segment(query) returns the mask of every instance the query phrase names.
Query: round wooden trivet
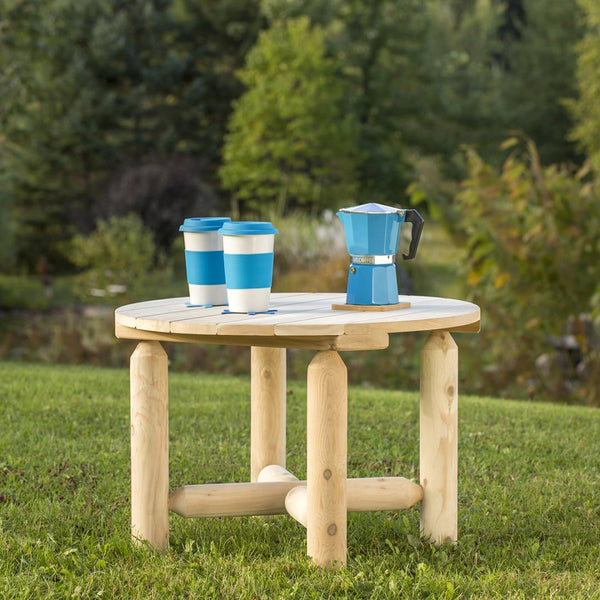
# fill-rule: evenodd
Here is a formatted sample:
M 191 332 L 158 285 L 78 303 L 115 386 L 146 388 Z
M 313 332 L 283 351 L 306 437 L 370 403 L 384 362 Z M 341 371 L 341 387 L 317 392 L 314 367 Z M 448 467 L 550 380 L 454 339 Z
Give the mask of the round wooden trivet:
M 411 304 L 410 302 L 403 302 L 394 304 L 386 305 L 362 305 L 340 304 L 332 304 L 332 310 L 339 310 L 362 311 L 387 311 L 408 308 L 410 308 Z

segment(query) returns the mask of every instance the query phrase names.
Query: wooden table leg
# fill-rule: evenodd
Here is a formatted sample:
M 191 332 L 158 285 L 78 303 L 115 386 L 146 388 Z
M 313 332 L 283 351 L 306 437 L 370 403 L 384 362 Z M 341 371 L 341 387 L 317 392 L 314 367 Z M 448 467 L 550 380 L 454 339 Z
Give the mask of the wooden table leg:
M 421 535 L 436 544 L 451 543 L 457 541 L 457 474 L 458 452 L 458 348 L 451 335 L 446 331 L 435 331 L 430 333 L 421 353 L 420 428 L 420 481 L 424 494 L 421 511 Z
M 134 541 L 146 541 L 152 546 L 160 550 L 167 550 L 169 533 L 168 501 L 169 485 L 168 456 L 168 362 L 166 353 L 158 341 L 144 341 L 139 343 L 131 357 L 130 366 L 131 425 L 131 528 Z
M 307 552 L 318 566 L 341 565 L 346 563 L 347 537 L 347 508 L 346 491 L 347 469 L 347 369 L 338 353 L 333 351 L 323 351 L 316 354 L 308 368 L 307 385 Z
M 260 472 L 264 467 L 274 464 L 285 467 L 286 463 L 286 352 L 285 348 L 251 347 L 251 481 L 256 482 Z

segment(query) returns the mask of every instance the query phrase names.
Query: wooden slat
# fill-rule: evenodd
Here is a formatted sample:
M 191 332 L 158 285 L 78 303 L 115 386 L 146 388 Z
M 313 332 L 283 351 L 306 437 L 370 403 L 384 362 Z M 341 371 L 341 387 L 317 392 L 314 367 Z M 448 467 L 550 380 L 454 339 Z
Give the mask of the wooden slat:
M 186 307 L 187 298 L 177 298 L 169 305 L 163 301 L 155 302 L 143 302 L 138 309 L 136 304 L 125 313 L 119 310 L 119 323 L 126 326 L 148 331 L 200 334 L 214 335 L 217 330 L 217 324 L 221 319 L 236 322 L 251 318 L 247 315 L 223 315 L 224 306 L 204 307 Z M 305 293 L 290 293 L 278 298 L 278 305 L 285 306 L 297 304 L 298 300 L 309 295 Z M 180 321 L 182 325 L 172 325 Z M 130 316 L 134 316 L 133 320 Z
M 233 333 L 238 334 L 243 333 L 244 324 L 259 325 L 267 325 L 276 322 L 286 314 L 292 315 L 299 314 L 304 310 L 311 311 L 319 310 L 320 306 L 326 307 L 327 300 L 310 302 L 310 294 L 296 294 L 282 299 L 278 298 L 276 302 L 271 303 L 271 308 L 276 309 L 275 313 L 253 315 L 238 313 L 223 314 L 227 307 L 217 307 L 214 312 L 208 312 L 191 315 L 174 315 L 168 319 L 172 322 L 171 331 L 181 333 L 196 333 L 197 325 L 201 325 L 207 321 L 214 322 L 218 327 L 225 326 L 222 334 L 231 334 L 228 330 L 231 326 L 240 326 L 240 330 L 234 330 Z
M 222 312 L 223 307 L 199 308 L 195 308 L 189 307 L 182 310 L 176 310 L 160 314 L 137 317 L 135 323 L 135 328 L 151 331 L 171 332 L 172 326 L 172 322 L 181 319 L 189 319 L 194 317 L 202 323 L 197 329 L 197 333 L 212 334 L 216 333 L 216 326 L 214 322 Z
M 430 329 L 448 328 L 455 324 L 450 320 L 446 320 L 431 326 L 432 319 L 446 319 L 479 310 L 474 305 L 439 308 L 435 306 L 414 304 L 411 308 L 385 313 L 354 313 L 350 316 L 342 311 L 332 311 L 328 313 L 311 315 L 305 319 L 286 324 L 276 325 L 275 330 L 275 335 L 316 335 L 323 327 L 328 333 L 341 335 L 342 333 L 357 334 L 377 330 L 384 332 L 418 331 L 423 329 L 419 327 L 413 329 L 412 322 L 421 320 L 425 321 L 424 330 Z M 460 325 L 464 324 L 461 320 Z
M 180 297 L 176 298 L 167 298 L 151 300 L 124 305 L 116 309 L 116 313 L 131 314 L 135 314 L 139 311 L 143 311 L 150 308 L 153 309 L 165 305 L 172 305 L 178 302 L 184 303 L 189 299 L 184 297 Z
M 272 314 L 242 315 L 231 315 L 217 324 L 217 333 L 221 335 L 274 335 L 276 326 L 282 323 L 293 322 L 310 318 L 316 315 L 324 315 L 328 305 L 328 299 L 324 299 L 311 302 L 306 301 L 284 304 L 278 302 L 272 303 L 272 307 L 278 311 Z
M 453 306 L 439 307 L 435 305 L 423 305 L 406 310 L 406 314 L 403 319 L 392 320 L 388 319 L 373 319 L 368 322 L 371 330 L 381 330 L 389 333 L 447 328 L 454 326 L 461 326 L 474 320 L 479 320 L 479 310 L 477 306 L 465 303 Z M 349 322 L 344 330 L 349 334 L 356 333 L 361 330 L 364 323 Z
M 143 318 L 144 317 L 161 317 L 168 321 L 168 315 L 181 312 L 183 318 L 191 318 L 200 315 L 220 314 L 225 307 L 221 306 L 217 306 L 209 308 L 199 307 L 187 307 L 188 297 L 179 297 L 177 298 L 171 298 L 147 301 L 127 305 L 117 308 L 115 312 L 120 318 L 127 317 Z M 296 302 L 296 299 L 308 299 L 309 293 L 286 293 L 282 294 L 278 294 L 278 302 L 283 305 Z

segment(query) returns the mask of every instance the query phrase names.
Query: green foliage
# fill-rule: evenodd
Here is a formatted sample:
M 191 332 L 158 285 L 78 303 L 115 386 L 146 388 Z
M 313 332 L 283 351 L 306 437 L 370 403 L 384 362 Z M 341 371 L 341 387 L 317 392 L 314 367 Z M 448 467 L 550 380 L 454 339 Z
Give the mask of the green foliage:
M 324 31 L 318 26 L 311 27 L 308 18 L 301 17 L 287 22 L 278 22 L 261 34 L 255 47 L 249 52 L 246 65 L 238 74 L 248 89 L 235 104 L 223 152 L 223 164 L 220 173 L 224 187 L 233 191 L 236 199 L 252 210 L 263 213 L 270 210 L 282 215 L 286 208 L 301 206 L 312 210 L 335 205 L 355 195 L 356 127 L 352 114 L 344 112 L 345 88 L 337 76 L 335 63 L 326 56 Z
M 41 280 L 19 276 L 14 276 L 0 275 L 0 309 L 5 310 L 44 310 L 48 308 L 50 304 L 50 298 Z
M 579 91 L 579 97 L 569 104 L 574 114 L 577 124 L 573 131 L 573 136 L 590 157 L 596 169 L 600 170 L 600 104 L 597 100 L 600 96 L 600 12 L 596 0 L 578 0 L 579 4 L 585 15 L 585 35 L 577 47 L 577 68 L 576 72 Z
M 15 251 L 15 226 L 13 216 L 13 211 L 12 202 L 7 193 L 4 183 L 6 181 L 7 175 L 2 171 L 1 150 L 1 133 L 0 135 L 0 239 L 3 241 L 0 245 L 0 272 L 9 272 L 14 268 L 16 260 Z
M 88 236 L 78 235 L 73 238 L 71 258 L 76 265 L 84 269 L 79 278 L 79 296 L 88 300 L 92 297 L 113 297 L 116 304 L 143 298 L 143 294 L 151 279 L 168 276 L 168 270 L 155 268 L 160 258 L 157 254 L 152 233 L 145 228 L 140 218 L 133 213 L 123 217 L 111 217 L 107 220 L 98 221 L 96 230 Z
M 385 0 L 366 2 L 353 0 L 334 3 L 335 9 L 327 28 L 329 46 L 339 65 L 350 90 L 351 109 L 356 116 L 359 127 L 359 145 L 361 156 L 358 172 L 360 199 L 366 201 L 374 198 L 387 203 L 401 203 L 412 173 L 407 147 L 427 145 L 427 138 L 422 133 L 421 121 L 427 101 L 428 92 L 424 77 L 426 70 L 424 47 L 427 25 L 425 5 L 418 0 L 400 2 Z
M 552 597 L 585 600 L 597 598 L 600 573 L 597 458 L 600 451 L 600 415 L 597 410 L 462 396 L 459 444 L 459 538 L 456 545 L 436 548 L 419 540 L 418 508 L 400 512 L 350 513 L 348 522 L 349 562 L 345 568 L 317 570 L 306 559 L 306 530 L 289 517 L 258 518 L 186 519 L 170 515 L 170 552 L 160 553 L 130 543 L 130 476 L 128 371 L 85 367 L 55 367 L 2 362 L 0 368 L 3 426 L 0 432 L 0 596 L 7 599 L 38 598 L 201 599 L 312 598 L 389 599 L 460 598 L 545 600 Z M 250 426 L 249 380 L 197 373 L 169 377 L 171 490 L 189 483 L 248 480 Z M 416 478 L 419 458 L 418 394 L 350 388 L 348 475 L 354 477 L 393 475 Z M 291 382 L 288 387 L 288 468 L 302 479 L 306 472 L 306 385 Z
M 263 0 L 261 7 L 269 19 L 291 19 L 303 14 L 324 27 L 329 50 L 339 65 L 350 91 L 351 108 L 358 122 L 361 157 L 357 173 L 360 197 L 401 203 L 409 181 L 420 177 L 422 164 L 437 161 L 441 177 L 453 179 L 464 176 L 463 164 L 454 157 L 460 143 L 474 144 L 485 159 L 498 165 L 501 160 L 499 146 L 509 129 L 523 129 L 538 141 L 544 160 L 565 160 L 574 158 L 573 148 L 563 138 L 571 122 L 561 102 L 574 93 L 574 60 L 573 45 L 579 35 L 578 13 L 572 2 L 525 2 L 517 12 L 514 6 L 488 0 L 438 0 L 402 2 L 379 0 L 372 2 L 290 2 L 283 0 Z M 448 203 L 451 197 L 444 190 L 428 189 L 427 200 L 448 219 L 454 218 Z
M 512 150 L 499 173 L 485 162 L 473 149 L 467 149 L 469 176 L 462 184 L 456 200 L 461 211 L 466 238 L 467 252 L 465 263 L 471 296 L 483 306 L 484 322 L 483 333 L 497 361 L 497 368 L 513 374 L 522 383 L 536 378 L 535 359 L 545 348 L 549 334 L 560 335 L 565 332 L 568 319 L 589 309 L 590 300 L 600 279 L 600 238 L 600 183 L 584 171 L 574 174 L 566 169 L 553 166 L 543 168 L 533 142 L 510 138 L 503 147 Z M 594 392 L 583 387 L 579 392 L 581 402 L 592 398 Z M 558 386 L 553 392 L 558 396 L 569 393 Z
M 523 382 L 534 378 L 533 358 L 544 350 L 545 335 L 560 333 L 569 314 L 587 310 L 596 271 L 587 245 L 596 223 L 597 176 L 540 164 L 581 160 L 564 134 L 571 126 L 567 105 L 577 125 L 572 134 L 600 172 L 600 113 L 598 108 L 600 61 L 600 19 L 595 0 L 509 0 L 372 0 L 222 0 L 216 3 L 193 0 L 39 0 L 35 2 L 0 0 L 0 238 L 0 269 L 15 273 L 47 264 L 53 275 L 72 268 L 69 237 L 91 231 L 98 219 L 135 212 L 154 233 L 153 243 L 167 250 L 182 215 L 209 214 L 218 204 L 217 174 L 240 206 L 271 218 L 296 208 L 315 212 L 365 200 L 404 204 L 404 195 L 442 220 L 459 243 L 464 239 L 462 225 L 467 220 L 470 277 L 491 321 L 526 332 L 512 341 L 505 326 L 492 352 L 507 376 L 515 364 Z M 301 250 L 318 230 L 290 221 L 277 268 L 297 275 L 303 262 L 323 256 L 316 246 Z M 538 144 L 523 157 L 513 154 L 498 173 L 503 154 L 498 145 L 508 130 L 522 130 Z M 13 290 L 2 287 L 3 304 L 19 306 L 28 295 L 41 307 L 55 302 L 19 280 Z M 108 283 L 120 283 L 119 268 L 103 269 L 99 254 L 88 259 L 97 282 L 86 282 L 87 288 L 105 290 Z M 414 264 L 409 267 L 417 286 L 436 279 Z M 328 265 L 327 285 L 339 286 L 336 261 Z M 455 151 L 465 141 L 478 149 L 464 157 Z M 455 204 L 452 200 L 467 168 L 470 172 Z M 265 25 L 258 44 L 247 54 Z M 305 285 L 291 278 L 286 285 Z
M 580 34 L 579 15 L 586 14 L 587 36 L 581 46 L 578 76 L 582 97 L 573 104 L 579 125 L 574 135 L 591 154 L 599 137 L 594 124 L 597 24 L 594 2 L 582 0 L 582 13 L 571 1 L 529 0 L 502 3 L 495 0 L 330 0 L 223 0 L 214 3 L 195 0 L 40 0 L 36 2 L 0 1 L 0 223 L 16 236 L 0 257 L 4 269 L 15 259 L 32 270 L 40 258 L 67 270 L 70 262 L 62 241 L 77 232 L 89 232 L 98 218 L 108 218 L 123 196 L 118 192 L 136 180 L 123 211 L 135 210 L 149 227 L 158 209 L 143 210 L 143 206 L 162 202 L 163 194 L 142 193 L 160 178 L 177 199 L 172 219 L 195 206 L 194 197 L 212 198 L 211 188 L 222 181 L 237 202 L 261 214 L 295 207 L 317 209 L 348 204 L 348 198 L 400 203 L 421 165 L 436 160 L 441 180 L 463 177 L 462 164 L 454 160 L 459 143 L 475 144 L 485 161 L 500 163 L 498 147 L 507 129 L 521 129 L 537 141 L 543 161 L 578 158 L 563 137 L 570 123 L 561 101 L 574 95 L 573 44 Z M 446 191 L 430 190 L 427 201 L 440 204 L 441 213 L 449 214 Z M 169 245 L 168 228 L 154 224 L 161 248 Z M 261 27 L 269 27 L 247 58 Z
M 516 39 L 507 39 L 504 54 L 507 66 L 502 83 L 502 105 L 498 114 L 505 129 L 519 129 L 535 141 L 544 164 L 572 161 L 577 158 L 574 148 L 567 141 L 567 135 L 572 126 L 571 116 L 565 106 L 565 100 L 576 96 L 575 68 L 576 64 L 575 45 L 581 36 L 581 13 L 576 0 L 565 0 L 558 2 L 551 0 L 526 0 L 522 3 L 524 14 L 523 19 L 517 23 Z
M 16 211 L 19 229 L 17 240 L 20 259 L 32 268 L 41 254 L 52 263 L 68 261 L 61 250 L 60 242 L 77 230 L 89 230 L 98 214 L 95 201 L 101 197 L 108 178 L 123 166 L 190 153 L 212 167 L 217 161 L 230 103 L 242 88 L 233 75 L 249 45 L 253 42 L 260 20 L 253 2 L 198 3 L 185 0 L 107 0 L 41 0 L 37 2 L 0 1 L 0 125 L 2 132 L 0 156 L 8 179 L 2 185 Z
M 178 157 L 166 160 L 146 161 L 142 164 L 126 166 L 119 171 L 110 175 L 106 191 L 95 201 L 98 218 L 106 218 L 112 215 L 124 216 L 129 213 L 134 213 L 140 216 L 145 226 L 151 231 L 158 246 L 162 251 L 169 251 L 174 239 L 179 236 L 179 227 L 185 218 L 191 215 L 209 215 L 214 213 L 217 203 L 215 192 L 210 185 L 199 176 L 201 170 L 199 162 L 189 158 Z
M 419 147 L 425 149 L 428 154 L 439 154 L 447 158 L 453 154 L 461 143 L 476 144 L 485 157 L 493 156 L 502 138 L 502 125 L 500 109 L 500 94 L 502 83 L 502 67 L 497 63 L 501 46 L 497 33 L 503 21 L 503 5 L 489 0 L 478 0 L 463 2 L 448 0 L 431 0 L 426 3 L 428 23 L 425 48 L 424 94 L 424 110 L 419 114 L 420 142 Z M 428 136 L 429 144 L 422 139 Z
M 357 128 L 357 145 L 360 153 L 356 168 L 359 200 L 377 199 L 389 203 L 400 202 L 411 177 L 410 157 L 406 146 L 429 146 L 429 130 L 424 133 L 421 121 L 427 113 L 428 91 L 425 84 L 429 66 L 424 48 L 428 25 L 424 3 L 418 1 L 400 2 L 381 0 L 367 3 L 356 0 L 333 1 L 313 0 L 306 2 L 279 0 L 263 0 L 261 4 L 263 12 L 271 22 L 294 19 L 303 15 L 309 17 L 312 23 L 323 27 L 328 52 L 334 60 L 347 88 L 346 110 L 354 115 Z

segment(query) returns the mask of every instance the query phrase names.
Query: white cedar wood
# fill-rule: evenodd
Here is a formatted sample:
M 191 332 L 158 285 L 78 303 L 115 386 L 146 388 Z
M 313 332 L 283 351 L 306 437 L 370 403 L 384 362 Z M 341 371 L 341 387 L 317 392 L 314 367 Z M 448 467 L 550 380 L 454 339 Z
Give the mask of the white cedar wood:
M 251 482 L 257 481 L 260 474 L 265 467 L 278 465 L 279 469 L 284 469 L 286 462 L 286 348 L 277 348 L 251 347 Z
M 156 341 L 141 341 L 131 356 L 130 369 L 130 379 L 131 401 L 130 407 L 131 465 L 131 529 L 134 539 L 138 541 L 146 540 L 154 547 L 160 550 L 166 550 L 168 546 L 169 530 L 168 505 L 169 487 L 168 436 L 168 358 L 162 346 Z
M 477 331 L 480 318 L 479 308 L 472 303 L 451 299 L 417 296 L 400 296 L 398 300 L 411 302 L 411 308 L 382 312 L 336 311 L 331 309 L 332 303 L 343 302 L 345 294 L 286 293 L 271 295 L 271 307 L 278 311 L 272 314 L 222 314 L 225 307 L 199 308 L 189 308 L 184 305 L 188 298 L 176 298 L 150 301 L 120 307 L 115 314 L 115 324 L 144 331 L 171 334 L 244 337 L 249 336 L 301 337 L 306 336 L 365 336 L 400 332 L 460 329 L 464 327 L 466 331 Z
M 295 499 L 299 512 L 305 513 L 307 483 L 289 476 L 285 479 L 276 477 L 255 482 L 204 484 L 184 485 L 169 494 L 169 509 L 185 518 L 265 515 L 286 514 L 288 499 L 293 491 L 303 497 Z M 423 491 L 420 485 L 401 477 L 375 477 L 371 478 L 351 478 L 347 480 L 347 504 L 349 512 L 384 510 L 402 510 L 410 508 L 422 499 Z

